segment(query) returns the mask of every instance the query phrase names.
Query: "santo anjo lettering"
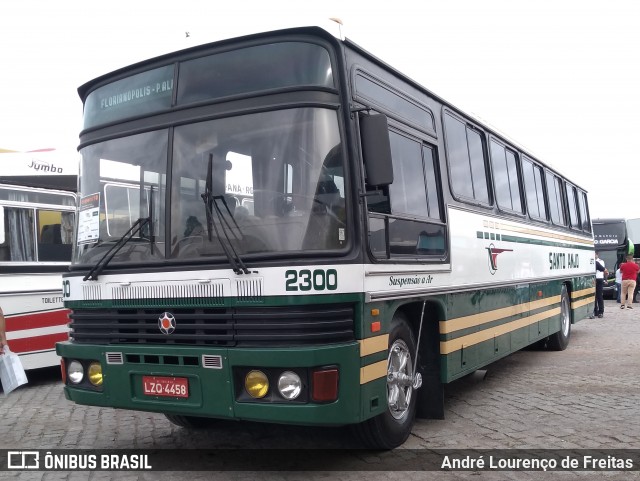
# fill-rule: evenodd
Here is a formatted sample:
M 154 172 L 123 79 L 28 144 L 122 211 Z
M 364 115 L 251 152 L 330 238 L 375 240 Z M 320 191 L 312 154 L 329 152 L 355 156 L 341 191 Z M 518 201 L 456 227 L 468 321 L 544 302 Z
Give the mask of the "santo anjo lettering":
M 40 172 L 44 172 L 63 173 L 63 169 L 61 167 L 57 167 L 53 164 L 51 164 L 42 161 L 32 160 L 31 164 L 28 167 Z
M 551 270 L 563 269 L 570 268 L 579 268 L 579 254 L 552 253 L 551 251 L 549 254 L 549 265 Z

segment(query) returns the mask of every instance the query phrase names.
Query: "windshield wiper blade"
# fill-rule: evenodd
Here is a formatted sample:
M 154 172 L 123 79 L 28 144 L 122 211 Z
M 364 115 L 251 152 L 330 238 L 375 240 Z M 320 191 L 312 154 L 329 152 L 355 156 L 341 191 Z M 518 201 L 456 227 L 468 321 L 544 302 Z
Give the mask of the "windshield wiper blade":
M 214 196 L 212 192 L 212 176 L 213 154 L 209 154 L 209 158 L 205 188 L 205 193 L 201 194 L 205 206 L 207 222 L 208 239 L 212 242 L 212 226 L 215 230 L 215 233 L 220 245 L 232 268 L 236 274 L 249 274 L 250 272 L 233 246 L 227 230 L 225 228 L 225 223 L 239 241 L 240 237 L 234 232 L 217 203 L 217 199 L 222 199 L 225 206 L 230 215 L 231 213 L 227 204 L 222 196 Z M 221 236 L 218 227 L 218 222 L 228 244 L 228 246 Z M 215 208 L 217 222 L 213 219 L 212 204 Z M 240 232 L 239 226 L 235 223 L 235 219 L 231 216 Z
M 148 220 L 147 224 L 148 226 L 149 235 L 148 237 L 151 255 L 154 255 L 155 241 L 154 228 L 153 219 L 154 211 L 153 213 L 154 197 L 154 193 L 153 186 L 150 186 L 149 195 Z M 141 236 L 145 234 L 141 232 Z
M 216 197 L 212 196 L 210 192 L 206 192 L 200 195 L 205 203 L 205 207 L 207 214 L 207 219 L 208 235 L 209 241 L 212 241 L 212 233 L 211 226 L 215 231 L 216 237 L 235 274 L 250 274 L 249 270 L 235 250 L 230 239 L 227 231 L 223 225 L 227 222 L 216 202 Z M 215 221 L 211 207 L 212 203 L 215 207 L 216 219 Z M 224 240 L 219 230 L 221 230 L 228 244 Z M 220 229 L 218 227 L 219 223 Z
M 242 238 L 242 234 L 240 229 L 232 215 L 226 201 L 223 196 L 213 196 L 213 204 L 216 209 L 216 214 L 221 226 L 221 228 L 229 245 L 231 251 L 243 274 L 250 274 L 249 270 L 234 247 L 229 236 L 227 228 L 231 231 L 236 240 L 240 241 Z M 217 202 L 221 198 L 230 216 L 240 233 L 240 237 L 236 234 L 224 215 L 224 214 Z
M 97 280 L 99 275 L 123 246 L 146 225 L 151 222 L 150 216 L 146 218 L 141 218 L 137 219 L 127 232 L 124 233 L 120 238 L 100 259 L 83 279 L 83 281 L 92 280 Z

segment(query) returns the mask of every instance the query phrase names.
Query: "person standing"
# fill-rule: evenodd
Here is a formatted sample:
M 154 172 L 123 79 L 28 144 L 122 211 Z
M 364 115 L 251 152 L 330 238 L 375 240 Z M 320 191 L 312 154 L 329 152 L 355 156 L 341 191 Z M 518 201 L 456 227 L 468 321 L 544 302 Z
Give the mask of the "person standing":
M 620 266 L 619 265 L 615 273 L 615 279 L 617 298 L 617 303 L 621 303 L 621 299 L 622 279 L 622 275 L 620 270 Z
M 632 304 L 636 285 L 636 281 L 640 268 L 633 260 L 633 256 L 629 254 L 626 258 L 628 260 L 621 264 L 620 268 L 622 275 L 622 286 L 621 309 L 627 308 L 632 309 L 633 308 Z
M 604 309 L 603 288 L 604 286 L 604 280 L 608 275 L 608 270 L 606 269 L 604 260 L 599 258 L 599 253 L 598 251 L 595 252 L 596 282 L 596 293 L 595 305 L 593 315 L 589 317 L 592 319 L 596 317 L 601 318 L 603 317 Z
M 6 323 L 4 315 L 1 306 L 0 309 L 0 355 L 4 354 L 4 350 L 7 345 L 6 332 Z

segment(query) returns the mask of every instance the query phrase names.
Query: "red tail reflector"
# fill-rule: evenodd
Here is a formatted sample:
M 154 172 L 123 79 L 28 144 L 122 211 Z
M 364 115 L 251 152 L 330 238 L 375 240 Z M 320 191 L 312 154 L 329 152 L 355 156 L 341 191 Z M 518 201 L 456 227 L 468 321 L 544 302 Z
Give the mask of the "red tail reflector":
M 317 370 L 312 373 L 312 400 L 316 402 L 329 402 L 337 400 L 338 394 L 338 388 L 339 370 L 336 368 L 331 368 L 329 369 Z

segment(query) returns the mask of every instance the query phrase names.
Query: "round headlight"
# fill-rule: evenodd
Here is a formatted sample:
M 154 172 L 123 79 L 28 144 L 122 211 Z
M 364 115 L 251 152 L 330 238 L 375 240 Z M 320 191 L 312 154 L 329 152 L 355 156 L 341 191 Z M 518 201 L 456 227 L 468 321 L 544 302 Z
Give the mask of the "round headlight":
M 297 398 L 300 394 L 302 389 L 302 383 L 299 375 L 295 373 L 290 371 L 286 371 L 281 374 L 278 380 L 278 389 L 282 397 L 288 400 L 293 400 Z
M 257 370 L 252 370 L 246 375 L 245 380 L 245 388 L 248 394 L 252 397 L 257 399 L 262 398 L 267 394 L 269 387 L 269 382 L 266 374 L 261 371 Z
M 82 365 L 79 361 L 75 360 L 69 363 L 67 371 L 67 376 L 70 382 L 74 384 L 79 384 L 83 380 L 84 376 L 84 370 Z
M 95 386 L 101 386 L 103 382 L 103 378 L 101 364 L 97 362 L 92 362 L 89 366 L 87 371 L 88 379 L 91 384 Z

